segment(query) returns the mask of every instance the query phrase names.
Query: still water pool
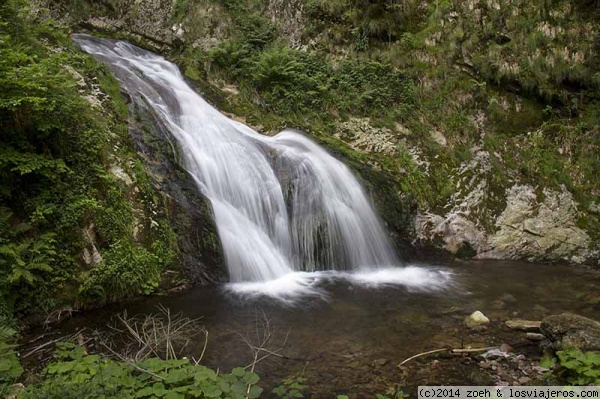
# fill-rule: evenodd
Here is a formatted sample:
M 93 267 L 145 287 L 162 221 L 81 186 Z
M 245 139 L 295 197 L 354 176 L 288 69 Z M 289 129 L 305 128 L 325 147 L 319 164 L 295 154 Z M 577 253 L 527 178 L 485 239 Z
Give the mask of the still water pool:
M 423 265 L 386 276 L 371 273 L 363 276 L 334 275 L 296 276 L 269 287 L 236 286 L 230 287 L 198 287 L 182 293 L 153 297 L 75 316 L 55 327 L 57 335 L 73 332 L 81 328 L 104 329 L 125 309 L 131 315 L 156 312 L 159 304 L 192 319 L 200 317 L 210 335 L 203 363 L 209 366 L 227 371 L 234 367 L 251 363 L 252 355 L 239 333 L 253 337 L 263 332 L 261 320 L 266 316 L 273 337 L 268 347 L 276 350 L 285 343 L 280 357 L 273 356 L 258 364 L 257 369 L 266 388 L 271 388 L 288 375 L 303 373 L 313 392 L 328 393 L 357 392 L 367 393 L 380 392 L 401 378 L 396 364 L 412 355 L 435 348 L 495 345 L 514 338 L 503 324 L 506 319 L 519 318 L 539 320 L 548 315 L 563 312 L 572 312 L 600 320 L 600 272 L 567 266 L 498 261 L 476 261 L 434 266 Z M 463 318 L 476 310 L 482 311 L 492 322 L 487 332 L 473 334 L 463 327 Z M 186 348 L 186 356 L 198 356 L 204 345 L 204 338 Z M 277 287 L 287 285 L 298 290 L 292 295 Z M 254 295 L 258 288 L 269 293 L 266 297 Z M 467 383 L 455 380 L 438 382 Z

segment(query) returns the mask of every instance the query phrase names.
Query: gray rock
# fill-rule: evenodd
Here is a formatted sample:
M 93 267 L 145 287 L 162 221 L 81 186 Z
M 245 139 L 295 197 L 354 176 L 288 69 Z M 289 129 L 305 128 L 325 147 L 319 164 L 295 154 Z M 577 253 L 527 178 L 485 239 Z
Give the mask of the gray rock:
M 376 367 L 380 367 L 385 366 L 388 362 L 388 360 L 386 359 L 377 359 L 372 362 L 372 366 Z
M 564 314 L 550 316 L 544 319 L 541 324 L 541 333 L 551 341 L 553 349 L 558 350 L 568 349 L 572 348 L 584 351 L 600 351 L 600 323 L 594 320 L 581 316 L 569 313 L 562 313 Z
M 526 185 L 515 185 L 507 191 L 507 204 L 505 209 L 496 221 L 496 225 L 499 229 L 493 236 L 489 237 L 489 250 L 479 255 L 479 258 L 514 259 L 522 258 L 539 261 L 554 260 L 564 260 L 575 263 L 583 263 L 590 255 L 590 239 L 586 232 L 577 226 L 578 214 L 577 204 L 569 191 L 563 186 L 560 192 L 546 188 L 543 192 L 544 198 L 540 202 L 533 186 Z
M 505 322 L 506 326 L 511 329 L 516 330 L 535 332 L 539 331 L 541 322 L 539 321 L 535 321 L 520 319 L 513 319 Z
M 544 340 L 545 338 L 545 336 L 543 334 L 537 333 L 528 332 L 526 335 L 527 339 L 528 339 L 531 341 L 539 342 Z

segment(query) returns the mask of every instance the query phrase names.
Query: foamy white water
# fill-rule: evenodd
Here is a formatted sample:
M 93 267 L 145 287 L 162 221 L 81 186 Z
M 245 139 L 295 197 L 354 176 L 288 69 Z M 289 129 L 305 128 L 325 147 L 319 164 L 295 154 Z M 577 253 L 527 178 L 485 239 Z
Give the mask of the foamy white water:
M 326 283 L 345 282 L 353 286 L 375 289 L 379 289 L 391 287 L 401 287 L 414 292 L 430 292 L 444 290 L 452 287 L 452 272 L 447 269 L 438 268 L 434 269 L 414 266 L 369 270 L 347 271 L 294 272 L 277 279 L 263 282 L 248 282 L 230 283 L 225 286 L 226 291 L 242 298 L 250 298 L 269 297 L 290 305 L 296 304 L 299 300 L 308 297 L 327 301 L 330 297 L 326 289 Z
M 105 62 L 136 103 L 154 113 L 177 140 L 183 156 L 183 165 L 194 178 L 202 192 L 211 202 L 228 269 L 232 290 L 243 292 L 260 291 L 284 298 L 285 293 L 315 294 L 313 287 L 316 275 L 305 273 L 326 270 L 360 270 L 353 278 L 357 281 L 383 282 L 387 277 L 403 284 L 410 278 L 424 277 L 409 269 L 401 269 L 394 272 L 380 270 L 373 274 L 365 271 L 383 267 L 398 266 L 399 262 L 377 217 L 360 184 L 346 166 L 302 134 L 288 130 L 271 137 L 261 135 L 247 126 L 226 117 L 204 100 L 188 86 L 177 67 L 162 57 L 125 42 L 74 34 L 74 41 L 85 51 Z

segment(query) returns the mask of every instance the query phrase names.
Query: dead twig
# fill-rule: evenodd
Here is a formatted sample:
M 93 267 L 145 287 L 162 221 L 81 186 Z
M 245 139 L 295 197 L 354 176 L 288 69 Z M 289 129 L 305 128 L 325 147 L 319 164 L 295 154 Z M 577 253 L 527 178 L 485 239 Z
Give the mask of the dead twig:
M 103 342 L 100 342 L 101 345 L 119 359 L 127 364 L 144 373 L 146 373 L 156 378 L 164 381 L 166 379 L 165 378 L 154 373 L 137 365 L 135 362 L 121 355 L 115 351 Z
M 252 362 L 244 368 L 252 373 L 256 370 L 256 365 L 269 357 L 273 356 L 285 358 L 280 352 L 285 348 L 289 336 L 290 330 L 288 330 L 281 345 L 274 349 L 268 346 L 271 345 L 275 335 L 271 327 L 270 319 L 266 316 L 265 312 L 261 310 L 261 318 L 257 313 L 255 319 L 255 337 L 252 337 L 250 333 L 243 334 L 237 331 L 234 331 L 246 344 L 249 348 L 252 354 Z M 248 384 L 246 390 L 246 397 L 249 396 L 252 384 Z
M 109 327 L 124 344 L 125 351 L 129 351 L 128 356 L 137 361 L 142 361 L 152 356 L 168 360 L 177 359 L 198 334 L 204 334 L 205 340 L 201 356 L 197 363 L 203 358 L 207 346 L 208 333 L 199 321 L 201 319 L 191 319 L 184 317 L 181 313 L 173 314 L 170 310 L 160 305 L 158 313 L 144 316 L 128 317 L 126 311 L 117 316 L 118 324 Z
M 38 346 L 34 348 L 30 351 L 22 356 L 24 358 L 29 356 L 48 346 L 61 341 L 69 341 L 73 339 L 78 336 L 81 332 L 85 330 L 85 328 L 84 328 L 71 335 L 66 335 L 45 343 Z
M 470 353 L 474 353 L 485 352 L 492 349 L 496 349 L 498 347 L 484 347 L 482 348 L 445 348 L 437 349 L 420 353 L 410 357 L 398 364 L 397 367 L 401 367 L 406 363 L 416 358 L 436 353 L 446 352 L 458 354 Z

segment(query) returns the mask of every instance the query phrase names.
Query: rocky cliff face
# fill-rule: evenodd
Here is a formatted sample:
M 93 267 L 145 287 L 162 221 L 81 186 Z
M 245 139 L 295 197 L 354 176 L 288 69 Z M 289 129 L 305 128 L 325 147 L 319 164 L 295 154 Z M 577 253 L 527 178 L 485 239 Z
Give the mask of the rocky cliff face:
M 219 99 L 219 106 L 268 133 L 274 113 L 254 90 L 238 90 L 255 83 L 241 76 L 214 72 L 214 63 L 204 61 L 204 55 L 250 33 L 243 27 L 243 11 L 268 17 L 284 45 L 308 54 L 324 53 L 333 66 L 349 57 L 358 59 L 372 57 L 404 71 L 414 81 L 419 105 L 406 116 L 394 121 L 361 115 L 338 115 L 335 111 L 321 110 L 329 115 L 321 130 L 309 132 L 334 151 L 343 147 L 350 164 L 362 164 L 357 168 L 382 209 L 401 209 L 381 215 L 398 236 L 418 247 L 441 248 L 453 256 L 486 259 L 526 259 L 534 261 L 562 261 L 599 265 L 599 245 L 598 186 L 588 180 L 597 178 L 598 129 L 590 100 L 598 88 L 592 62 L 598 51 L 590 41 L 577 42 L 579 36 L 600 37 L 591 21 L 576 21 L 576 8 L 560 4 L 541 11 L 524 3 L 504 5 L 494 1 L 472 1 L 437 9 L 418 1 L 405 5 L 407 18 L 419 19 L 403 33 L 369 34 L 368 26 L 360 23 L 321 1 L 279 0 L 236 4 L 207 0 L 195 2 L 180 0 L 124 0 L 96 3 L 83 10 L 75 10 L 65 2 L 39 2 L 51 8 L 55 16 L 77 29 L 90 29 L 130 39 L 158 50 L 180 62 L 187 74 Z M 145 162 L 159 187 L 169 193 L 191 190 L 170 187 L 161 179 L 164 157 Z M 174 200 L 174 204 L 191 213 L 197 199 Z M 308 116 L 305 122 L 294 123 L 301 128 L 315 126 Z M 375 175 L 385 177 L 390 184 L 373 183 Z M 532 68 L 543 64 L 541 73 L 530 76 Z M 525 58 L 521 66 L 513 55 L 521 52 Z M 144 153 L 150 157 L 154 150 L 150 145 Z M 285 115 L 276 120 L 288 125 Z M 495 66 L 486 64 L 488 59 L 495 60 Z M 251 51 L 241 57 L 256 57 Z M 147 145 L 137 135 L 141 148 Z M 228 53 L 239 50 L 225 46 Z M 198 230 L 199 238 L 207 232 Z
M 194 180 L 178 163 L 178 150 L 169 133 L 142 103 L 130 102 L 129 107 L 131 116 L 130 123 L 130 132 L 135 142 L 137 154 L 143 161 L 146 172 L 151 180 L 154 189 L 163 195 L 167 218 L 177 237 L 177 245 L 188 282 L 192 284 L 202 284 L 227 281 L 227 277 L 224 265 L 224 259 L 210 204 L 200 193 Z

